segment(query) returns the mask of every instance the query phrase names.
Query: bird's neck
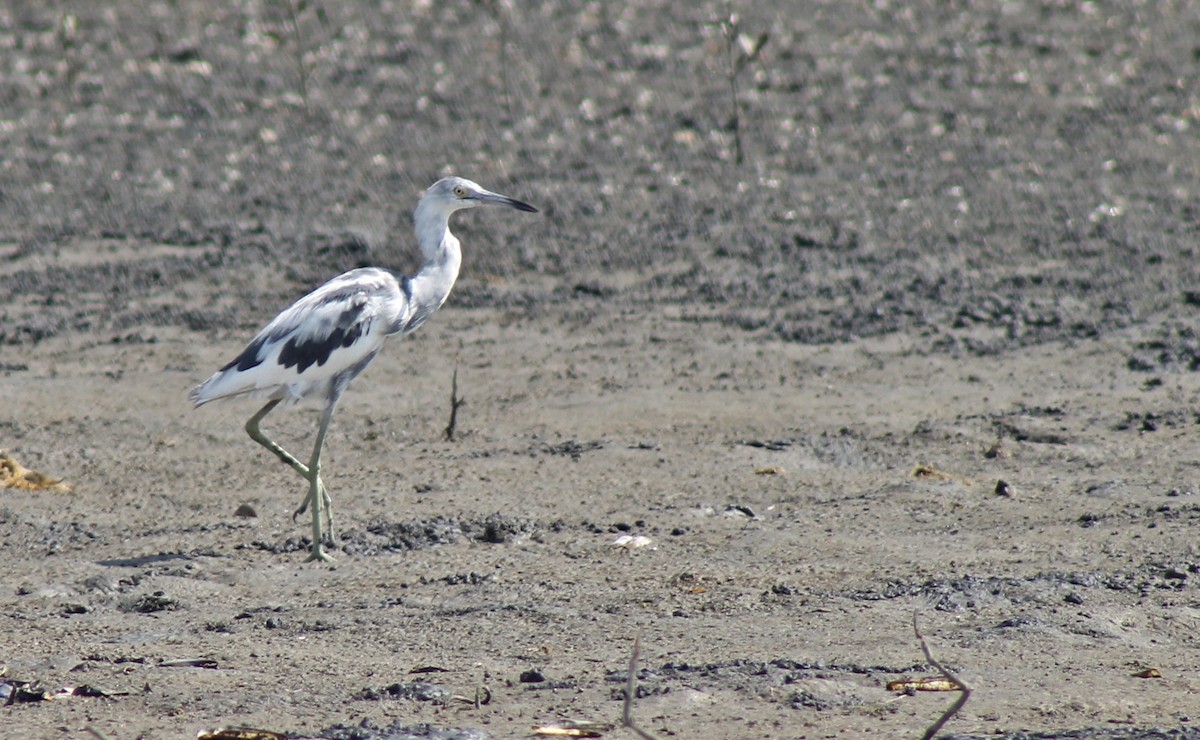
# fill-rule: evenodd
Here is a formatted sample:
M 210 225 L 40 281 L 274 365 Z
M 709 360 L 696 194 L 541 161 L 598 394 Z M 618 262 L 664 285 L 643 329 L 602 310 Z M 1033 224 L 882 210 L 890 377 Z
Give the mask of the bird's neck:
M 426 254 L 426 262 L 412 278 L 415 291 L 419 285 L 421 298 L 428 300 L 432 296 L 436 296 L 436 305 L 440 306 L 448 295 L 458 276 L 461 265 L 461 252 L 458 239 L 447 230 L 438 248 L 432 255 Z
M 448 214 L 430 213 L 418 207 L 415 217 L 415 231 L 425 263 L 411 279 L 414 303 L 418 308 L 431 312 L 441 306 L 449 294 L 458 276 L 461 264 L 461 252 L 459 240 L 448 230 Z

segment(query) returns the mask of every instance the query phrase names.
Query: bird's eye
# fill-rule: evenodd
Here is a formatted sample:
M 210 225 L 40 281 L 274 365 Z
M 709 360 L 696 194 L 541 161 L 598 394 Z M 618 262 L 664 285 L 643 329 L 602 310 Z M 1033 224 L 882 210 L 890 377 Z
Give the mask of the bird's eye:
M 464 187 L 460 186 L 454 186 L 453 192 L 456 197 L 462 198 L 466 196 L 466 191 Z

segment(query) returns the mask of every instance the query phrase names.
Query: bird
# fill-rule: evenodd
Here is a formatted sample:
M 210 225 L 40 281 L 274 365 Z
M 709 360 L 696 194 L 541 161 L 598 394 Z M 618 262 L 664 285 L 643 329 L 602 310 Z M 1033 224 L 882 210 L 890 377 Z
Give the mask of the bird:
M 268 400 L 244 425 L 249 436 L 308 481 L 308 490 L 293 519 L 312 507 L 312 546 L 306 561 L 334 561 L 325 549 L 326 537 L 333 544 L 331 499 L 321 478 L 321 455 L 328 428 L 340 400 L 351 381 L 377 356 L 389 337 L 408 334 L 419 328 L 446 300 L 458 276 L 462 258 L 460 241 L 449 230 L 449 218 L 457 211 L 487 205 L 502 206 L 536 214 L 535 206 L 485 189 L 471 180 L 453 176 L 440 179 L 425 191 L 414 211 L 414 230 L 424 263 L 414 275 L 403 275 L 378 267 L 364 267 L 344 272 L 308 293 L 267 323 L 234 359 L 188 393 L 194 409 L 216 400 L 243 396 Z M 282 402 L 287 408 L 309 398 L 325 402 L 307 465 L 269 438 L 259 427 L 264 418 Z

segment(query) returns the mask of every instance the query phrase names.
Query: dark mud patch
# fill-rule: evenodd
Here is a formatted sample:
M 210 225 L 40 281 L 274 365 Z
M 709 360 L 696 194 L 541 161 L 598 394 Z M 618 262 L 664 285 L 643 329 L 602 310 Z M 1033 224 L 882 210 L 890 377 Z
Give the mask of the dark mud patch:
M 469 729 L 445 728 L 426 723 L 406 724 L 398 720 L 390 725 L 382 727 L 369 720 L 365 719 L 357 725 L 338 724 L 325 728 L 316 734 L 323 740 L 487 740 L 490 736 L 481 730 Z
M 811 459 L 822 465 L 835 468 L 860 469 L 880 467 L 886 459 L 884 453 L 875 444 L 847 427 L 832 433 L 781 436 L 764 439 L 738 439 L 737 444 L 772 452 L 785 452 L 798 454 Z
M 181 608 L 180 602 L 168 596 L 162 591 L 157 591 L 151 594 L 146 594 L 133 598 L 125 600 L 120 604 L 121 611 L 133 613 L 148 614 L 165 611 L 173 611 Z
M 555 456 L 564 456 L 578 462 L 586 452 L 603 449 L 605 443 L 597 440 L 581 442 L 573 439 L 557 444 L 545 444 L 537 446 L 533 449 L 539 452 Z
M 1176 408 L 1159 411 L 1127 412 L 1124 418 L 1113 427 L 1118 431 L 1155 432 L 1161 429 L 1178 429 L 1197 426 L 1200 422 L 1200 413 Z
M 746 163 L 736 164 L 715 9 L 703 3 L 679 13 L 627 8 L 597 33 L 594 7 L 572 2 L 546 12 L 514 6 L 497 15 L 438 5 L 410 15 L 348 4 L 290 15 L 274 7 L 205 10 L 165 28 L 163 3 L 147 0 L 113 8 L 28 6 L 5 16 L 0 35 L 13 60 L 0 92 L 12 115 L 2 137 L 9 169 L 0 205 L 0 254 L 15 262 L 72 243 L 107 240 L 218 250 L 281 276 L 293 295 L 340 271 L 368 263 L 409 269 L 413 262 L 408 216 L 418 193 L 448 166 L 493 185 L 505 178 L 545 213 L 537 228 L 503 219 L 461 219 L 467 250 L 460 304 L 537 311 L 546 304 L 619 305 L 626 311 L 678 305 L 683 320 L 716 323 L 795 342 L 820 344 L 896 332 L 925 336 L 925 351 L 990 354 L 1039 343 L 1102 336 L 1158 311 L 1186 309 L 1197 301 L 1194 238 L 1200 219 L 1187 194 L 1200 152 L 1186 125 L 1191 103 L 1180 69 L 1192 62 L 1193 34 L 1169 15 L 1116 5 L 1103 17 L 1049 10 L 1042 21 L 935 4 L 921 5 L 908 25 L 894 23 L 889 10 L 855 6 L 832 18 L 795 16 L 774 2 L 742 9 L 746 32 L 770 32 L 764 55 L 746 76 L 741 103 Z M 102 330 L 105 315 L 227 329 L 248 320 L 241 311 L 138 313 L 139 289 L 218 273 L 207 257 L 96 269 L 87 284 L 74 275 L 0 277 L 0 287 L 60 295 L 77 285 L 104 298 L 89 305 L 59 300 L 8 316 L 2 341 L 28 343 L 61 333 Z M 846 29 L 862 26 L 877 35 L 842 54 Z M 483 51 L 473 44 L 503 26 L 504 42 Z M 296 73 L 296 54 L 307 58 L 303 86 Z
M 1186 324 L 1169 323 L 1159 327 L 1149 338 L 1136 342 L 1134 351 L 1129 355 L 1127 362 L 1129 369 L 1139 372 L 1154 373 L 1167 373 L 1190 372 L 1200 370 L 1200 340 L 1194 327 Z M 1193 297 L 1189 302 L 1195 305 L 1196 294 L 1189 294 Z
M 919 596 L 939 611 L 958 612 L 992 606 L 1052 606 L 1064 603 L 1083 603 L 1086 593 L 1099 591 L 1122 592 L 1144 595 L 1156 590 L 1176 592 L 1195 587 L 1200 580 L 1194 576 L 1200 571 L 1200 563 L 1148 563 L 1136 569 L 1121 573 L 1108 572 L 1042 573 L 1020 578 L 989 576 L 983 577 L 969 576 L 931 579 L 918 582 L 895 580 L 879 587 L 855 590 L 838 594 L 857 601 L 878 601 Z
M 370 701 L 392 700 L 413 701 L 444 703 L 451 695 L 449 691 L 435 684 L 427 682 L 416 682 L 402 683 L 398 682 L 379 689 L 371 688 L 364 689 L 352 698 L 357 700 Z
M 1060 732 L 1012 732 L 982 735 L 953 733 L 940 736 L 947 740 L 1200 740 L 1200 728 L 1182 727 L 1172 729 L 1146 728 L 1104 728 L 1098 727 Z
M 24 552 L 47 556 L 64 554 L 106 543 L 111 541 L 110 534 L 105 532 L 104 528 L 78 521 L 39 521 L 22 517 L 0 503 L 0 532 L 7 541 L 22 548 Z M 0 491 L 0 496 L 14 495 L 13 491 Z M 22 492 L 18 495 L 41 495 Z
M 639 669 L 636 690 L 637 699 L 666 694 L 685 688 L 702 691 L 723 691 L 743 692 L 784 702 L 795 709 L 827 710 L 860 706 L 882 699 L 883 695 L 871 696 L 878 693 L 887 677 L 928 670 L 927 666 L 916 664 L 908 666 L 877 666 L 799 661 L 792 659 L 781 658 L 768 661 L 742 659 L 697 665 L 668 663 L 656 668 Z M 628 671 L 614 671 L 606 674 L 605 681 L 617 685 L 610 690 L 610 699 L 623 700 L 627 689 Z M 877 686 L 866 683 L 864 679 L 878 678 Z
M 399 522 L 376 519 L 361 528 L 353 528 L 339 534 L 337 548 L 349 555 L 371 556 L 410 551 L 443 545 L 448 545 L 468 540 L 490 544 L 505 544 L 536 536 L 542 529 L 530 520 L 501 514 L 497 512 L 480 518 L 439 517 Z M 278 554 L 306 551 L 311 548 L 311 537 L 295 536 L 276 543 L 257 541 L 251 544 L 255 548 Z

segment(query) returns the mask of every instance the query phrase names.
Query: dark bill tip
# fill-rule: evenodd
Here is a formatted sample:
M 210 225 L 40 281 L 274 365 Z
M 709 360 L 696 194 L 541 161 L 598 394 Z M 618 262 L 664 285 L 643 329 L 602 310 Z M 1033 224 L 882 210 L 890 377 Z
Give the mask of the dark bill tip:
M 538 209 L 531 205 L 522 201 L 506 196 L 490 192 L 482 192 L 473 197 L 484 203 L 511 207 L 517 210 L 528 212 L 538 212 Z

